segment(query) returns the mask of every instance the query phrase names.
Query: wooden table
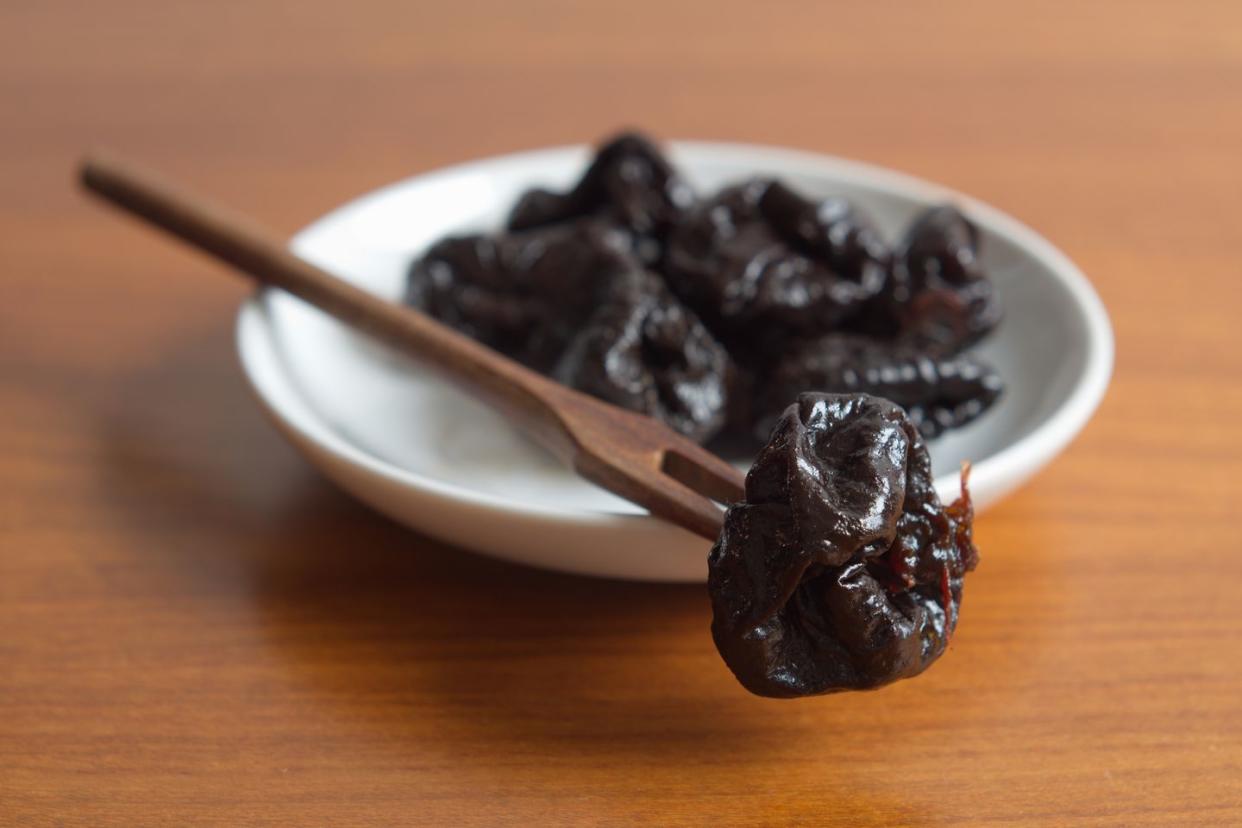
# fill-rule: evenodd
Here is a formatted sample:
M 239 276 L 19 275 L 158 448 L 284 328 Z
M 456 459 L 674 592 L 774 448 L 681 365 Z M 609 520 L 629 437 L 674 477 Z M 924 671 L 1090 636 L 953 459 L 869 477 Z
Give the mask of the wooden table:
M 1242 824 L 1242 457 L 1237 436 L 1242 407 L 1242 9 L 1236 4 L 854 5 L 628 3 L 611 9 L 543 2 L 303 4 L 7 3 L 0 13 L 0 820 L 20 824 L 825 824 Z M 232 351 L 232 318 L 245 289 L 202 260 L 88 203 L 71 188 L 71 168 L 83 148 L 104 144 L 150 163 L 289 232 L 348 197 L 407 174 L 490 153 L 595 138 L 626 123 L 667 135 L 765 141 L 854 156 L 942 181 L 1006 208 L 1060 244 L 1094 280 L 1116 323 L 1116 378 L 1096 420 L 1040 478 L 978 521 L 984 563 L 971 579 L 960 631 L 949 654 L 925 676 L 875 693 L 776 703 L 743 694 L 712 650 L 703 588 L 590 581 L 502 565 L 420 538 L 366 511 L 325 483 L 281 442 L 250 401 Z

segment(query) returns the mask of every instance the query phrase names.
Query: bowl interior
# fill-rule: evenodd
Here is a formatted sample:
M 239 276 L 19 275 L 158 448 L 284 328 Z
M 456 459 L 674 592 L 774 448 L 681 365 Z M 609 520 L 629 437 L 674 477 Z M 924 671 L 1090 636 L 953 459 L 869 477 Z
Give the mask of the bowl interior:
M 395 476 L 460 496 L 504 505 L 570 514 L 640 512 L 638 508 L 576 478 L 487 409 L 426 374 L 416 363 L 373 343 L 290 296 L 265 293 L 261 306 L 284 377 L 280 389 L 261 390 L 271 404 L 325 441 Z M 978 421 L 931 443 L 938 486 L 947 494 L 956 488 L 956 469 L 966 458 L 976 463 L 976 488 L 992 474 L 997 480 L 987 499 L 998 497 L 1005 456 L 1033 446 L 1037 434 L 1063 409 L 1101 355 L 1092 342 L 1092 321 L 1081 292 L 1091 289 L 1066 277 L 1067 262 L 1034 234 L 983 204 L 925 183 L 863 165 L 787 151 L 700 144 L 676 144 L 670 154 L 701 194 L 755 174 L 777 175 L 808 196 L 844 195 L 866 211 L 891 241 L 921 208 L 950 199 L 981 225 L 983 262 L 997 283 L 1007 319 L 977 351 L 999 368 L 1008 385 L 1003 398 Z M 589 158 L 586 149 L 547 150 L 468 164 L 391 185 L 333 212 L 298 235 L 292 245 L 300 255 L 387 298 L 399 298 L 407 263 L 429 244 L 445 234 L 497 228 L 519 193 L 532 185 L 562 187 L 572 183 Z

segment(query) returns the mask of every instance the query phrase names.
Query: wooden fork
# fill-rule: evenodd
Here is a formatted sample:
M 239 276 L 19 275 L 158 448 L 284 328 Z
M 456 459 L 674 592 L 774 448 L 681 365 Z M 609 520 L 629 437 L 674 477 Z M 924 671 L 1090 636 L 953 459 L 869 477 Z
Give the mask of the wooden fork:
M 742 499 L 744 475 L 728 463 L 653 419 L 601 401 L 557 383 L 480 344 L 413 309 L 381 299 L 291 254 L 284 245 L 252 223 L 180 190 L 150 172 L 99 153 L 86 158 L 80 169 L 80 181 L 87 189 L 152 224 L 227 263 L 263 285 L 283 289 L 340 320 L 402 350 L 499 411 L 588 480 L 696 534 L 715 540 L 722 524 L 723 512 L 717 505 Z

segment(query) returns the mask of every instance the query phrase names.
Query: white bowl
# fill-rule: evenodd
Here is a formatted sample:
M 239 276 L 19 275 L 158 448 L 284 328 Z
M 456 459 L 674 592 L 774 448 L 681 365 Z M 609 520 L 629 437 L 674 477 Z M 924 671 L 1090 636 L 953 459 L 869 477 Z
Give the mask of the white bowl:
M 394 519 L 431 536 L 499 558 L 575 573 L 656 581 L 702 581 L 706 574 L 707 543 L 575 477 L 484 407 L 423 374 L 416 365 L 286 294 L 265 290 L 246 302 L 239 313 L 237 341 L 243 368 L 259 399 L 281 432 L 316 466 L 347 491 Z M 1106 390 L 1114 350 L 1108 318 L 1096 294 L 1078 269 L 1044 238 L 994 208 L 941 187 L 861 163 L 786 149 L 679 141 L 668 148 L 672 159 L 701 193 L 754 174 L 775 175 L 809 196 L 844 195 L 861 205 L 891 239 L 928 204 L 953 201 L 981 228 L 983 263 L 996 281 L 1005 311 L 1004 323 L 978 350 L 1000 370 L 1008 386 L 1000 401 L 975 423 L 930 443 L 941 497 L 954 497 L 960 461 L 973 461 L 972 490 L 980 511 L 1014 489 L 1052 459 L 1086 423 Z M 574 146 L 512 155 L 455 166 L 390 185 L 335 210 L 295 236 L 291 246 L 301 256 L 387 298 L 398 299 L 407 265 L 425 246 L 446 233 L 497 227 L 520 192 L 533 185 L 567 187 L 589 160 L 589 148 Z

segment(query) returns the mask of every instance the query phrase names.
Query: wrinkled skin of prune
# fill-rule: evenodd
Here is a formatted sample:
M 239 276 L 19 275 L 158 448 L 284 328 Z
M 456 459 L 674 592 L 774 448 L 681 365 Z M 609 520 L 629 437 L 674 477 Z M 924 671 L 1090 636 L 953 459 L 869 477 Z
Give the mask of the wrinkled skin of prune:
M 405 301 L 459 331 L 539 371 L 550 371 L 594 304 L 598 288 L 631 266 L 616 250 L 614 240 L 597 225 L 577 224 L 551 227 L 538 232 L 450 237 L 438 242 L 412 264 L 407 276 Z
M 971 422 L 990 407 L 1001 394 L 1003 386 L 998 372 L 974 355 L 932 356 L 927 348 L 902 342 L 892 343 L 846 334 L 834 334 L 798 343 L 781 357 L 767 377 L 755 421 L 755 436 L 763 441 L 782 412 L 800 393 L 810 390 L 837 393 L 864 393 L 885 398 L 903 407 L 914 426 L 928 439 Z
M 987 277 L 978 259 L 979 237 L 977 228 L 951 205 L 941 205 L 927 210 L 911 225 L 892 259 L 888 280 L 883 291 L 850 326 L 852 330 L 883 338 L 922 336 L 926 346 L 942 354 L 956 353 L 976 342 L 996 327 L 1001 317 L 1001 307 L 993 284 Z
M 725 189 L 692 210 L 670 236 L 665 270 L 670 287 L 693 307 L 731 348 L 754 356 L 747 361 L 757 364 L 779 350 L 787 337 L 827 332 L 881 291 L 886 280 L 888 252 L 870 223 L 843 199 L 807 200 L 780 183 L 769 179 L 757 179 Z
M 406 300 L 440 321 L 568 385 L 618 405 L 657 418 L 693 440 L 707 441 L 723 427 L 729 402 L 728 388 L 733 372 L 727 353 L 690 310 L 673 297 L 658 277 L 625 253 L 625 237 L 597 222 L 582 221 L 518 233 L 447 238 L 433 246 L 408 272 Z
M 655 417 L 691 439 L 702 442 L 717 434 L 725 422 L 731 369 L 728 354 L 691 311 L 675 299 L 655 274 L 634 268 L 614 280 L 603 299 L 559 361 L 552 374 L 558 381 L 620 406 Z
M 543 189 L 532 189 L 524 194 L 510 213 L 508 224 L 509 230 L 518 231 L 586 218 L 607 222 L 625 230 L 628 234 L 629 252 L 645 264 L 652 265 L 661 259 L 666 235 L 694 200 L 691 190 L 651 141 L 637 133 L 624 133 L 601 145 L 593 161 L 575 187 L 562 194 Z
M 963 475 L 962 497 L 946 509 L 934 490 L 929 457 L 917 429 L 894 403 L 865 395 L 803 394 L 785 413 L 748 474 L 744 501 L 728 508 L 723 530 L 709 557 L 709 588 L 713 609 L 712 636 L 723 659 L 744 687 L 758 695 L 784 698 L 877 687 L 921 672 L 943 653 L 957 622 L 964 576 L 978 562 L 971 531 L 973 515 Z

